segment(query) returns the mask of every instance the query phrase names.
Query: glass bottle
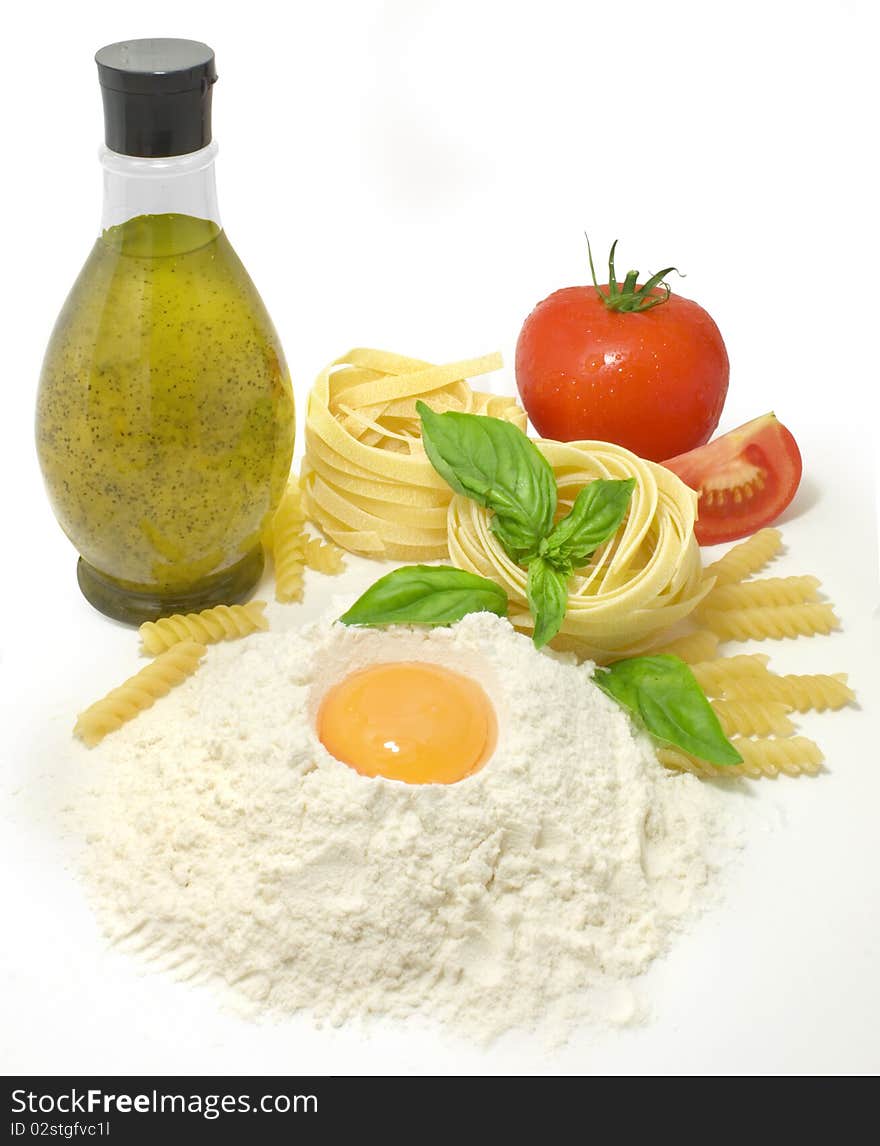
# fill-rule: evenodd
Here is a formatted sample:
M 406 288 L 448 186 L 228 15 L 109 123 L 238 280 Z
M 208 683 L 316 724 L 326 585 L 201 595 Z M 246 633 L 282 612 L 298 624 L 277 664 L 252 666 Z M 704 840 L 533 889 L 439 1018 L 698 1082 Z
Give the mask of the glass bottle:
M 294 410 L 290 378 L 278 337 L 259 295 L 221 227 L 217 206 L 211 126 L 211 91 L 216 78 L 213 52 L 205 44 L 178 40 L 135 40 L 102 48 L 96 55 L 105 111 L 104 202 L 101 232 L 58 318 L 45 355 L 39 387 L 36 422 L 37 449 L 49 497 L 59 523 L 81 555 L 77 570 L 80 589 L 92 604 L 107 615 L 131 623 L 244 599 L 264 568 L 261 534 L 284 489 L 293 452 Z

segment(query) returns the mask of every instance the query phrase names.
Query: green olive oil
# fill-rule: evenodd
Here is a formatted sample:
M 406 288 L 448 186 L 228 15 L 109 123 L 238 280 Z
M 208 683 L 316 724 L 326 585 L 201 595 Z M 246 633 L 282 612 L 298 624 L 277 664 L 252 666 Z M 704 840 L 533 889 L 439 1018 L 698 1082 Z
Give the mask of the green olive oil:
M 170 612 L 195 610 L 243 598 L 262 573 L 261 532 L 283 492 L 293 451 L 294 411 L 291 384 L 279 340 L 257 291 L 218 223 L 184 214 L 142 214 L 102 232 L 59 315 L 44 359 L 37 406 L 37 449 L 49 495 L 60 524 L 81 555 L 78 576 L 83 593 L 103 613 L 134 623 Z

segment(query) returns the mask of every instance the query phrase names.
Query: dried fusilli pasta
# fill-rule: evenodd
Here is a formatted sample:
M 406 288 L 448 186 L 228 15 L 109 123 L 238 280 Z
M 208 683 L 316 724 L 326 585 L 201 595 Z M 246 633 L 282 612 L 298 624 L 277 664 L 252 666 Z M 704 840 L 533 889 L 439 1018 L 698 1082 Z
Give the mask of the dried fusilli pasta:
M 798 712 L 834 710 L 840 709 L 855 700 L 855 692 L 847 685 L 847 674 L 817 674 L 797 675 L 793 674 L 782 676 L 768 672 L 766 679 L 744 678 L 731 682 L 725 695 L 748 700 L 756 696 L 785 703 Z
M 301 488 L 299 480 L 295 475 L 291 474 L 280 503 L 264 528 L 262 535 L 263 544 L 271 553 L 274 545 L 275 527 L 275 522 L 279 512 L 284 507 L 282 518 L 285 525 L 289 525 L 292 519 L 298 519 L 300 524 L 304 524 L 306 517 Z
M 834 710 L 842 708 L 856 700 L 856 694 L 848 684 L 847 673 L 837 674 L 787 674 L 781 678 L 787 691 L 782 699 L 798 712 Z
M 763 696 L 754 696 L 726 699 L 715 699 L 711 703 L 727 736 L 737 735 L 742 736 L 789 736 L 795 732 L 795 726 L 786 714 L 792 710 L 790 706 L 781 701 L 764 699 Z
M 762 687 L 764 682 L 774 675 L 766 668 L 769 658 L 762 654 L 742 655 L 693 664 L 692 671 L 700 687 L 710 696 L 730 696 L 732 686 L 743 680 L 749 680 L 750 694 Z
M 780 552 L 782 545 L 781 535 L 778 529 L 767 528 L 758 531 L 746 540 L 734 546 L 721 558 L 706 568 L 705 573 L 706 578 L 714 577 L 716 586 L 737 582 L 758 571 Z
M 286 544 L 284 550 L 284 561 L 276 567 L 276 575 L 275 598 L 278 602 L 287 603 L 298 602 L 302 600 L 304 591 L 304 566 L 302 558 L 304 539 L 303 535 L 298 535 Z
M 720 638 L 714 633 L 706 629 L 699 629 L 667 643 L 653 650 L 652 655 L 674 655 L 691 664 L 711 660 L 717 657 Z
M 276 586 L 275 599 L 283 603 L 302 600 L 304 577 L 304 555 L 307 538 L 303 532 L 305 518 L 299 486 L 290 484 L 273 518 L 271 530 Z
M 656 753 L 657 757 L 661 764 L 670 769 L 681 772 L 688 772 L 702 778 L 739 778 L 745 775 L 754 778 L 759 778 L 761 774 L 760 770 L 756 769 L 752 772 L 744 771 L 742 765 L 720 767 L 700 760 L 676 749 L 666 748 L 657 748 Z
M 831 604 L 809 602 L 796 605 L 786 605 L 757 608 L 722 610 L 706 609 L 701 618 L 707 626 L 723 640 L 734 640 L 739 641 L 773 639 L 829 633 L 840 624 Z
M 268 630 L 268 622 L 263 614 L 267 603 L 263 601 L 252 601 L 244 605 L 220 605 L 197 613 L 177 614 L 141 625 L 139 631 L 144 651 L 151 655 L 155 655 L 185 640 L 191 640 L 204 644 L 239 638 L 259 630 Z
M 737 583 L 718 586 L 711 591 L 698 608 L 698 615 L 706 609 L 717 609 L 724 610 L 797 604 L 817 599 L 820 582 L 816 577 L 806 575 L 788 577 L 756 579 Z
M 666 767 L 679 772 L 689 772 L 695 775 L 706 778 L 723 777 L 737 777 L 742 775 L 741 765 L 724 767 L 716 766 L 700 760 L 676 749 L 664 747 L 657 747 L 655 751 L 658 761 Z
M 772 777 L 780 772 L 793 776 L 804 774 L 815 775 L 820 771 L 823 760 L 823 754 L 816 743 L 802 735 L 779 739 L 761 739 L 734 738 L 732 742 L 743 758 L 744 764 L 737 767 L 757 768 L 763 775 Z
M 806 737 L 796 736 L 783 739 L 761 739 L 734 738 L 732 742 L 743 758 L 743 764 L 722 767 L 710 764 L 678 750 L 669 748 L 658 748 L 656 752 L 657 758 L 664 766 L 681 771 L 688 771 L 705 778 L 729 778 L 743 776 L 755 779 L 762 777 L 775 778 L 780 772 L 790 776 L 815 775 L 821 770 L 823 756 L 818 746 Z
M 343 571 L 344 567 L 343 550 L 332 542 L 326 542 L 318 538 L 312 538 L 305 541 L 303 552 L 304 564 L 311 569 L 329 575 L 335 575 Z
M 297 479 L 292 477 L 289 481 L 284 494 L 272 518 L 271 538 L 274 546 L 276 535 L 294 529 L 302 528 L 306 520 L 306 514 L 301 490 Z
M 676 653 L 686 658 L 694 651 L 706 650 L 704 657 L 690 661 L 696 680 L 707 695 L 723 729 L 742 757 L 742 764 L 730 767 L 716 766 L 672 747 L 657 748 L 657 758 L 667 767 L 712 778 L 815 775 L 821 770 L 823 756 L 815 742 L 797 734 L 788 713 L 841 708 L 856 699 L 845 674 L 778 675 L 768 668 L 769 657 L 755 654 L 723 658 L 699 630 L 654 651 Z M 756 640 L 828 633 L 840 624 L 831 605 L 818 601 L 819 580 L 811 576 L 774 577 L 745 580 L 781 551 L 780 531 L 766 528 L 737 546 L 705 570 L 705 578 L 715 577 L 715 584 L 694 613 L 718 640 Z
M 191 641 L 182 641 L 161 654 L 137 673 L 80 714 L 73 731 L 90 747 L 96 745 L 104 736 L 120 727 L 140 712 L 152 706 L 156 699 L 163 696 L 193 673 L 207 650 L 204 645 Z

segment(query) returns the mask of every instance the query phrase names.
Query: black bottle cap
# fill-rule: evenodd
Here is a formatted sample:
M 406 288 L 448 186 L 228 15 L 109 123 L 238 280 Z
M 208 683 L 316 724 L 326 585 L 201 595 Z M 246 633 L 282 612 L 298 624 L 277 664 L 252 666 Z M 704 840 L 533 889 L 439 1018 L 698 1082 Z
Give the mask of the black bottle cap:
M 106 146 L 114 152 L 141 157 L 161 157 L 186 154 L 199 150 L 211 142 L 211 104 L 212 86 L 217 79 L 213 50 L 201 42 L 178 39 L 140 39 L 120 42 L 101 48 L 96 55 L 104 108 Z

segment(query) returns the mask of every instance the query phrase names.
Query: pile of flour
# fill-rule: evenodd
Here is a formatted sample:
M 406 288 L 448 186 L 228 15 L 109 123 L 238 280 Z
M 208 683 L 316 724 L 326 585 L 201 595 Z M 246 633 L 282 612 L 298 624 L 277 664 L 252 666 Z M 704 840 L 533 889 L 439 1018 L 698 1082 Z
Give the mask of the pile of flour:
M 591 681 L 591 666 L 542 652 L 495 615 L 475 614 L 444 630 L 355 630 L 323 622 L 295 634 L 264 634 L 212 648 L 196 676 L 81 759 L 92 781 L 75 810 L 86 839 L 82 863 L 110 935 L 190 978 L 212 977 L 277 1013 L 307 1008 L 318 1019 L 338 1023 L 354 1017 L 422 1013 L 486 1037 L 512 1026 L 544 1025 L 557 1033 L 581 1017 L 607 1018 L 611 999 L 623 1021 L 633 1012 L 623 987 L 664 950 L 675 928 L 701 905 L 719 837 L 718 794 L 695 779 L 666 772 L 620 710 Z M 341 675 L 369 663 L 426 659 L 474 676 L 495 704 L 499 727 L 498 749 L 482 770 L 456 785 L 414 785 L 362 777 L 327 754 L 313 730 L 320 695 Z

